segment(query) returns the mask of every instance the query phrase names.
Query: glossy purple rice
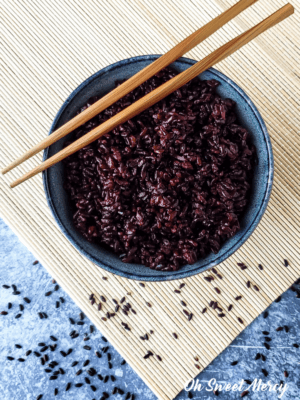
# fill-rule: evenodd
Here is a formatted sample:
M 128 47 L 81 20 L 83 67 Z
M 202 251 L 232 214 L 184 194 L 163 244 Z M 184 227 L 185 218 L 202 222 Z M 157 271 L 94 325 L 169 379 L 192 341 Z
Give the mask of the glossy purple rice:
M 193 264 L 211 252 L 218 253 L 223 243 L 238 232 L 240 228 L 239 220 L 249 200 L 255 155 L 255 148 L 250 142 L 247 130 L 238 125 L 234 101 L 222 98 L 215 92 L 219 83 L 215 80 L 203 81 L 196 78 L 161 101 L 69 157 L 65 161 L 65 188 L 69 194 L 70 206 L 73 210 L 73 222 L 78 231 L 88 240 L 112 249 L 125 263 L 141 263 L 151 268 L 165 271 L 176 270 L 186 264 Z M 174 76 L 178 73 L 169 66 L 79 128 L 74 133 L 76 139 Z M 81 110 L 85 109 L 98 99 L 93 97 Z M 136 241 L 130 240 L 133 235 Z

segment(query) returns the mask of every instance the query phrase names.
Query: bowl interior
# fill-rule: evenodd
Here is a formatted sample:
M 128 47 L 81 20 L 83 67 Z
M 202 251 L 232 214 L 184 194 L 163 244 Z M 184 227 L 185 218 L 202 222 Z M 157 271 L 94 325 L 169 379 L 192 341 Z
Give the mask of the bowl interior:
M 241 246 L 252 233 L 262 216 L 267 204 L 271 190 L 273 174 L 273 160 L 270 140 L 264 123 L 260 115 L 250 99 L 238 86 L 223 74 L 214 69 L 209 69 L 200 75 L 200 79 L 215 79 L 221 82 L 216 91 L 224 98 L 229 97 L 237 103 L 236 110 L 238 117 L 239 123 L 245 127 L 251 135 L 251 139 L 257 149 L 258 163 L 255 168 L 254 177 L 250 201 L 241 221 L 241 229 L 235 236 L 224 243 L 218 254 L 210 254 L 192 265 L 185 265 L 179 271 L 167 272 L 152 270 L 142 265 L 124 263 L 113 253 L 95 244 L 90 243 L 77 232 L 72 223 L 72 213 L 70 208 L 67 194 L 63 188 L 63 164 L 59 163 L 47 170 L 43 175 L 44 184 L 47 200 L 54 217 L 61 229 L 73 245 L 86 256 L 101 267 L 119 275 L 134 279 L 158 281 L 183 278 L 203 271 L 223 261 Z M 128 78 L 155 60 L 159 56 L 141 56 L 121 61 L 103 69 L 89 78 L 72 93 L 60 109 L 51 127 L 50 134 L 74 116 L 77 110 L 85 104 L 90 97 L 97 95 L 103 95 L 113 89 L 115 80 Z M 175 61 L 171 66 L 180 72 L 192 66 L 196 61 L 185 58 Z M 44 159 L 48 158 L 62 149 L 65 137 L 45 150 Z

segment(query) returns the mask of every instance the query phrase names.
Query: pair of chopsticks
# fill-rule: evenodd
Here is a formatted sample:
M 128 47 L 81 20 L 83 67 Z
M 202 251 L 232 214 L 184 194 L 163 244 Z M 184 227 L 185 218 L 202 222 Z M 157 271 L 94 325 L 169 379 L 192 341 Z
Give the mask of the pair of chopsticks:
M 257 25 L 222 46 L 203 59 L 143 97 L 68 146 L 13 182 L 9 187 L 13 188 L 86 146 L 111 130 L 135 116 L 164 98 L 194 78 L 207 69 L 229 56 L 256 37 L 292 14 L 294 10 L 293 5 L 287 4 Z M 258 0 L 242 0 L 182 41 L 172 49 L 99 100 L 84 111 L 76 116 L 39 143 L 26 152 L 2 170 L 3 175 L 47 147 L 54 143 L 75 129 L 89 120 L 127 94 L 162 69 L 170 64 L 204 40 L 244 10 L 256 2 Z

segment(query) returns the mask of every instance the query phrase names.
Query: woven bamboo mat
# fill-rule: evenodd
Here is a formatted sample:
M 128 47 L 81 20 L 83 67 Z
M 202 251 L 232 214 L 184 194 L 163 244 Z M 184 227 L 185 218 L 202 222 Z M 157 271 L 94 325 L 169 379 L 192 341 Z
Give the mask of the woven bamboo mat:
M 182 390 L 184 383 L 195 376 L 229 345 L 234 338 L 300 276 L 299 238 L 299 204 L 300 48 L 300 0 L 291 0 L 297 12 L 286 21 L 269 31 L 216 67 L 238 83 L 254 101 L 266 122 L 272 141 L 275 159 L 275 176 L 274 187 L 267 211 L 251 238 L 229 259 L 217 267 L 223 278 L 210 283 L 203 279 L 209 272 L 183 280 L 151 284 L 147 282 L 144 289 L 138 283 L 105 272 L 81 256 L 64 237 L 56 225 L 47 206 L 40 175 L 13 190 L 9 189 L 8 184 L 40 162 L 42 155 L 38 155 L 0 179 L 1 214 L 20 238 L 124 357 L 160 399 L 172 399 Z M 162 53 L 225 9 L 233 4 L 234 0 L 70 0 L 8 1 L 2 2 L 3 37 L 1 53 L 1 89 L 3 101 L 1 111 L 1 168 L 45 136 L 56 113 L 66 98 L 81 82 L 101 68 L 119 60 L 137 55 Z M 186 56 L 199 60 L 215 48 L 261 20 L 284 4 L 285 0 L 261 0 Z M 113 305 L 110 299 L 126 296 L 138 314 L 122 318 L 121 314 L 106 322 L 100 318 L 104 315 L 89 304 L 88 296 L 91 292 L 108 297 L 103 311 L 111 310 Z M 218 301 L 224 308 L 234 302 L 234 309 L 219 319 L 210 307 L 206 314 L 200 312 L 212 300 Z M 188 323 L 179 300 L 185 300 L 189 309 L 195 317 Z M 148 349 L 163 357 L 161 362 L 155 358 L 143 359 Z M 155 331 L 148 342 L 138 338 L 151 330 Z M 259 287 L 259 292 L 245 287 L 248 280 Z M 182 281 L 186 284 L 180 295 L 173 292 Z M 122 319 L 130 324 L 131 332 L 124 330 L 121 325 Z M 249 267 L 243 271 L 236 264 L 242 261 Z M 289 260 L 290 267 L 284 268 L 283 259 Z M 178 340 L 173 339 L 172 332 L 178 333 Z M 239 295 L 244 296 L 238 302 L 233 299 Z M 217 294 L 214 287 L 220 288 L 222 294 Z M 259 262 L 264 268 L 263 272 L 258 269 Z M 147 307 L 145 302 L 151 302 L 152 308 Z M 245 324 L 238 323 L 237 318 L 241 318 Z

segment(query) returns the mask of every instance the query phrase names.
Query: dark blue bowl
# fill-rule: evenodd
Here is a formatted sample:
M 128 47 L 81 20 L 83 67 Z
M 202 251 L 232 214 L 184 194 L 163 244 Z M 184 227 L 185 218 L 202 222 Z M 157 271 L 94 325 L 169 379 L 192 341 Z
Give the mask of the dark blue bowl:
M 102 268 L 116 274 L 127 278 L 148 281 L 160 281 L 184 278 L 196 274 L 214 266 L 225 260 L 239 248 L 250 236 L 258 224 L 267 206 L 272 186 L 273 176 L 273 155 L 269 136 L 263 120 L 255 106 L 245 92 L 230 79 L 215 69 L 210 69 L 199 75 L 203 79 L 216 79 L 222 83 L 217 90 L 222 97 L 228 97 L 237 102 L 237 113 L 240 124 L 247 128 L 256 147 L 259 162 L 255 169 L 253 187 L 249 204 L 241 222 L 241 230 L 224 244 L 218 254 L 211 254 L 192 265 L 185 265 L 180 270 L 172 272 L 165 272 L 152 270 L 142 265 L 122 263 L 115 254 L 85 240 L 73 226 L 72 217 L 67 194 L 63 188 L 63 164 L 59 163 L 44 172 L 43 177 L 44 186 L 48 203 L 53 215 L 61 230 L 78 251 Z M 64 103 L 55 118 L 50 130 L 50 134 L 74 116 L 76 111 L 86 103 L 89 98 L 95 95 L 103 95 L 113 89 L 115 80 L 129 78 L 159 57 L 157 55 L 135 57 L 120 61 L 105 68 L 96 73 L 80 85 L 68 98 Z M 172 64 L 172 67 L 181 72 L 197 62 L 187 58 L 182 58 Z M 50 157 L 62 149 L 65 137 L 45 150 L 44 155 L 44 160 Z

